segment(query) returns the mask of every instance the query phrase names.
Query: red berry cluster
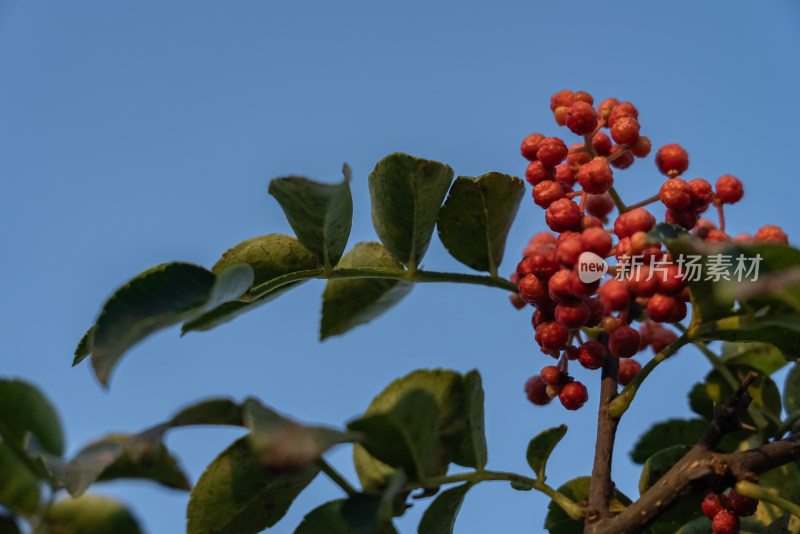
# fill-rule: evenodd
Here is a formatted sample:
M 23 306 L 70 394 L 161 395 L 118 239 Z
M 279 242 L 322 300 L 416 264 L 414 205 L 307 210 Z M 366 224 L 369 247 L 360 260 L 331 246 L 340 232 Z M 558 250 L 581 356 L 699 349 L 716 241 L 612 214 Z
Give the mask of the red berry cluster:
M 564 90 L 552 95 L 550 107 L 557 124 L 584 138 L 582 142 L 568 146 L 560 137 L 548 137 L 540 133 L 529 134 L 522 142 L 521 154 L 529 161 L 525 177 L 532 186 L 533 203 L 545 210 L 544 219 L 551 231 L 533 235 L 511 280 L 518 284 L 518 292 L 511 301 L 519 310 L 529 304 L 536 308 L 532 320 L 540 350 L 558 360 L 557 365 L 548 366 L 526 383 L 527 397 L 536 405 L 548 404 L 555 396 L 571 411 L 580 407 L 587 401 L 586 388 L 568 374 L 568 363 L 575 360 L 586 369 L 600 369 L 609 357 L 620 358 L 618 382 L 626 386 L 641 369 L 640 364 L 631 358 L 650 345 L 657 353 L 678 337 L 660 323 L 675 323 L 686 318 L 689 295 L 683 271 L 660 245 L 647 237 L 657 220 L 643 205 L 659 200 L 667 207 L 666 220 L 687 228 L 708 241 L 726 241 L 722 205 L 738 202 L 744 193 L 740 180 L 730 175 L 719 178 L 714 189 L 708 181 L 699 178 L 688 181 L 679 178 L 689 167 L 688 153 L 678 144 L 663 145 L 656 153 L 657 168 L 668 177 L 657 196 L 617 215 L 611 222 L 608 217 L 615 210 L 614 169 L 624 169 L 650 153 L 651 141 L 640 134 L 639 112 L 633 104 L 608 98 L 595 107 L 593 97 L 589 93 Z M 631 256 L 638 259 L 626 277 L 584 283 L 579 274 L 579 260 L 585 252 L 604 258 L 616 258 L 621 267 Z M 787 242 L 786 236 L 778 227 L 764 227 L 755 235 L 755 240 Z M 720 215 L 720 229 L 698 217 L 713 204 Z M 580 329 L 595 327 L 599 340 L 583 340 Z M 634 319 L 643 319 L 639 330 L 629 325 Z
M 709 493 L 702 502 L 701 507 L 703 512 L 712 522 L 712 530 L 714 534 L 738 534 L 740 530 L 739 518 L 753 515 L 756 511 L 759 500 L 741 495 L 732 488 L 727 496 L 721 493 Z

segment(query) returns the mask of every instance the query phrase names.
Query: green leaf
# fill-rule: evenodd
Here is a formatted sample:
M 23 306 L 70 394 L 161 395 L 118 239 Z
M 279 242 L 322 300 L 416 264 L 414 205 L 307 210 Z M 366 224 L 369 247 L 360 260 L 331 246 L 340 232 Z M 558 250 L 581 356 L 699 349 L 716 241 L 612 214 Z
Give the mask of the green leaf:
M 762 487 L 776 491 L 782 498 L 792 502 L 796 502 L 800 501 L 800 470 L 796 462 L 791 462 L 759 475 L 758 484 Z M 760 501 L 754 518 L 764 526 L 768 525 L 782 516 L 786 512 L 782 508 L 762 500 Z
M 31 515 L 37 510 L 40 500 L 40 481 L 17 456 L 6 443 L 0 442 L 0 484 L 0 504 L 22 515 Z
M 497 276 L 497 269 L 502 260 L 507 236 L 525 191 L 524 181 L 506 174 L 493 172 L 479 176 L 478 178 L 458 177 L 450 189 L 448 197 L 440 212 L 437 225 L 440 238 L 451 255 L 463 263 L 476 270 L 490 272 L 493 276 Z
M 690 336 L 693 340 L 708 341 L 719 340 L 733 342 L 763 342 L 770 343 L 779 349 L 785 358 L 789 361 L 797 361 L 800 357 L 800 319 L 794 315 L 783 315 L 759 317 L 746 315 L 732 316 L 702 324 L 690 329 Z
M 453 462 L 464 467 L 471 467 L 481 471 L 486 467 L 488 456 L 485 432 L 484 409 L 484 394 L 481 376 L 477 370 L 473 370 L 464 375 L 463 382 L 465 394 L 464 398 L 467 428 L 464 439 L 461 443 L 453 458 Z
M 783 396 L 784 403 L 787 414 L 791 414 L 796 411 L 800 410 L 800 365 L 795 364 L 790 371 L 786 378 Z
M 392 494 L 382 495 L 360 493 L 350 497 L 343 502 L 341 509 L 341 513 L 346 522 L 355 534 L 397 534 L 391 522 L 390 514 Z
M 734 302 L 729 298 L 724 298 L 716 293 L 714 289 L 714 281 L 706 280 L 708 273 L 708 257 L 704 248 L 704 242 L 678 226 L 667 223 L 659 223 L 650 231 L 649 237 L 662 241 L 674 258 L 701 255 L 700 263 L 701 269 L 698 277 L 686 267 L 693 314 L 691 324 L 694 325 L 715 320 L 730 315 Z
M 322 340 L 335 335 L 340 335 L 359 325 L 364 324 L 379 316 L 396 304 L 411 291 L 412 284 L 394 279 L 360 278 L 358 279 L 335 279 L 329 280 L 324 291 L 320 335 Z M 372 242 L 358 244 L 340 260 L 338 267 L 343 269 L 365 267 L 401 271 L 402 268 L 381 244 Z
M 300 241 L 326 270 L 336 265 L 344 252 L 351 229 L 353 206 L 349 183 L 347 179 L 338 184 L 326 184 L 295 176 L 271 180 L 268 191 L 280 204 L 292 228 Z
M 341 511 L 345 498 L 328 502 L 316 508 L 306 515 L 301 523 L 293 534 L 318 534 L 323 532 L 327 534 L 355 534 L 355 532 L 342 516 Z
M 215 425 L 244 426 L 242 412 L 242 408 L 239 404 L 228 398 L 218 398 L 216 399 L 210 399 L 193 404 L 182 409 L 171 418 L 167 425 L 172 428 L 184 426 L 203 425 Z
M 559 505 L 552 501 L 548 504 L 548 512 L 545 519 L 544 528 L 552 534 L 583 534 L 584 525 L 583 521 L 570 518 Z M 560 486 L 557 491 L 563 494 L 575 502 L 580 502 L 588 499 L 591 477 L 586 476 L 573 479 Z M 609 510 L 619 511 L 632 503 L 624 494 L 615 489 L 612 493 L 609 503 Z
M 548 429 L 540 433 L 530 441 L 527 450 L 527 459 L 528 463 L 535 473 L 538 479 L 543 481 L 546 479 L 545 472 L 546 464 L 555 447 L 561 440 L 567 432 L 567 425 L 560 425 L 560 426 Z
M 75 351 L 72 366 L 76 366 L 77 365 L 90 355 L 93 349 L 93 340 L 95 328 L 94 325 L 87 330 L 87 331 L 81 339 Z
M 429 459 L 433 457 L 437 443 L 439 417 L 437 401 L 430 392 L 420 389 L 407 391 L 389 412 L 369 415 L 348 423 L 348 429 L 364 434 L 359 443 L 370 455 L 387 465 L 404 469 L 413 479 L 420 480 L 425 478 Z
M 328 449 L 337 444 L 353 441 L 354 436 L 331 428 L 316 426 L 304 426 L 282 416 L 264 406 L 258 401 L 252 398 L 246 400 L 243 406 L 245 426 L 251 429 L 250 439 L 253 452 L 265 467 L 276 470 L 298 470 L 309 465 L 318 459 Z
M 457 516 L 467 492 L 474 484 L 469 483 L 446 490 L 435 499 L 424 513 L 418 528 L 418 534 L 452 534 Z
M 645 434 L 641 436 L 631 452 L 631 458 L 636 463 L 642 464 L 657 452 L 676 445 L 695 445 L 707 427 L 706 421 L 695 419 L 691 420 L 671 419 L 652 426 Z
M 727 365 L 746 365 L 754 368 L 766 374 L 771 374 L 785 366 L 787 361 L 776 347 L 768 343 L 735 343 L 723 342 L 721 361 Z
M 276 524 L 285 514 L 293 501 L 318 473 L 318 468 L 313 465 L 301 470 L 280 472 L 265 468 L 251 449 L 249 438 L 243 437 L 236 441 L 216 458 L 207 468 L 192 491 L 187 511 L 187 534 L 255 534 Z
M 13 440 L 22 446 L 27 442 L 26 433 L 30 432 L 36 439 L 39 445 L 44 451 L 58 456 L 63 453 L 64 445 L 64 440 L 58 415 L 52 405 L 42 393 L 34 386 L 20 380 L 8 379 L 0 379 L 0 428 L 3 440 Z
M 142 534 L 137 521 L 127 509 L 119 502 L 109 498 L 91 495 L 87 495 L 78 499 L 67 498 L 60 501 L 46 511 L 43 521 L 46 531 L 55 534 Z
M 463 440 L 466 429 L 466 415 L 464 411 L 464 391 L 462 375 L 453 371 L 438 369 L 434 370 L 418 370 L 394 381 L 381 392 L 372 402 L 365 413 L 364 418 L 381 414 L 390 414 L 409 391 L 422 390 L 431 394 L 436 401 L 438 408 L 438 437 L 433 452 L 425 458 L 419 459 L 425 462 L 424 467 L 425 475 L 429 477 L 444 475 L 453 456 Z M 363 487 L 367 490 L 383 486 L 394 470 L 368 453 L 365 448 L 357 444 L 354 448 L 354 458 L 356 470 Z M 425 418 L 425 414 L 419 413 L 418 417 Z M 406 418 L 406 413 L 399 413 Z M 398 413 L 392 415 L 397 418 Z
M 281 234 L 270 234 L 263 236 L 255 237 L 238 244 L 224 253 L 222 257 L 212 268 L 212 272 L 218 274 L 236 265 L 248 265 L 252 268 L 254 276 L 252 284 L 257 286 L 281 276 L 299 271 L 311 270 L 319 268 L 319 264 L 311 252 L 300 243 L 296 238 Z M 183 324 L 182 333 L 207 330 L 225 323 L 240 315 L 272 300 L 302 282 L 293 282 L 279 287 L 268 293 L 251 301 L 231 301 L 223 303 Z
M 192 264 L 175 262 L 160 265 L 144 271 L 115 292 L 104 305 L 97 320 L 93 338 L 92 365 L 101 384 L 107 385 L 111 372 L 118 361 L 127 350 L 154 332 L 180 322 L 202 310 L 208 299 L 216 278 L 210 271 Z
M 800 534 L 800 519 L 790 514 L 785 514 L 780 517 L 768 525 L 768 527 L 764 530 L 762 534 Z
M 158 435 L 150 435 L 144 433 L 139 435 L 123 434 L 114 434 L 106 436 L 86 446 L 69 462 L 54 469 L 57 478 L 73 497 L 81 496 L 92 483 L 120 479 L 144 479 L 151 480 L 168 487 L 189 491 L 190 483 Z
M 209 296 L 203 308 L 203 311 L 210 311 L 227 302 L 234 301 L 240 297 L 252 287 L 254 280 L 254 271 L 248 264 L 235 264 L 215 273 L 216 277 Z
M 372 220 L 378 236 L 389 252 L 401 263 L 413 270 L 419 263 L 427 250 L 443 201 L 453 179 L 453 170 L 448 166 L 438 162 L 416 158 L 405 154 L 396 153 L 386 157 L 378 163 L 369 177 L 369 187 L 372 206 Z

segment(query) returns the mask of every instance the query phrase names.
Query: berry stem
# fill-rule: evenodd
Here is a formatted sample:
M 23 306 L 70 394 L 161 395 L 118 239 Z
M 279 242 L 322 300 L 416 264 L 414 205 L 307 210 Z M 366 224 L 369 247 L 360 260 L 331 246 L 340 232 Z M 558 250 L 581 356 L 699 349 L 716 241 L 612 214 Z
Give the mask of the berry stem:
M 800 519 L 800 506 L 779 496 L 771 490 L 760 486 L 752 482 L 742 480 L 736 483 L 735 489 L 740 494 L 752 498 L 768 502 L 783 509 Z
M 610 416 L 619 419 L 629 407 L 642 383 L 645 379 L 655 368 L 659 364 L 665 360 L 676 352 L 690 341 L 688 335 L 684 333 L 682 336 L 666 347 L 649 361 L 633 379 L 613 401 L 609 404 L 609 412 Z
M 656 195 L 627 207 L 626 210 L 631 210 L 643 207 L 658 201 L 661 199 L 657 193 Z
M 398 269 L 358 267 L 360 268 L 339 268 L 326 272 L 322 269 L 314 269 L 297 271 L 280 276 L 254 287 L 241 300 L 252 301 L 278 288 L 293 282 L 311 279 L 347 279 L 370 278 L 401 280 L 411 282 L 447 282 L 472 284 L 498 288 L 517 293 L 517 285 L 507 280 L 497 277 L 467 274 L 417 270 L 414 272 Z
M 719 203 L 717 206 L 717 209 L 719 221 L 719 230 L 723 232 L 725 231 L 725 221 L 723 204 Z
M 427 478 L 424 485 L 416 483 L 406 487 L 410 490 L 421 488 L 434 488 L 442 485 L 463 482 L 502 481 L 515 482 L 527 485 L 545 494 L 555 502 L 573 519 L 579 519 L 583 517 L 583 509 L 570 498 L 554 489 L 541 480 L 531 478 L 513 473 L 493 471 L 482 471 Z
M 349 496 L 356 495 L 358 492 L 347 480 L 326 461 L 320 457 L 316 462 L 322 472 L 324 473 Z
M 594 134 L 588 134 L 584 136 L 584 144 L 586 152 L 593 158 L 597 157 L 597 154 L 592 143 Z
M 624 213 L 630 209 L 624 204 L 619 195 L 616 191 L 612 185 L 608 191 L 613 200 L 616 207 L 620 214 Z

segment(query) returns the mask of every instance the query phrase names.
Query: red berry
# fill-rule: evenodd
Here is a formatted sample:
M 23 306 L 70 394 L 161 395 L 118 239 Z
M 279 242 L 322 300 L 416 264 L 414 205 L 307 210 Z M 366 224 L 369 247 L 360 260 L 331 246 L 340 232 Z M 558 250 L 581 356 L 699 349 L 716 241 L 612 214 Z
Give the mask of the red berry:
M 569 149 L 570 152 L 567 157 L 567 164 L 575 169 L 581 165 L 589 162 L 593 158 L 585 150 L 584 143 L 576 143 L 571 145 Z
M 655 294 L 648 300 L 646 309 L 649 317 L 652 321 L 659 322 L 674 322 L 674 318 L 678 313 L 680 309 L 680 302 L 676 297 L 660 294 Z
M 574 302 L 576 299 L 570 290 L 570 275 L 571 271 L 565 269 L 557 272 L 548 280 L 549 297 L 556 302 Z
M 628 308 L 631 299 L 629 290 L 627 284 L 615 278 L 606 281 L 600 288 L 598 294 L 599 298 L 608 311 L 620 311 Z
M 579 206 L 573 200 L 562 198 L 552 203 L 547 209 L 544 217 L 549 228 L 556 232 L 562 232 L 570 229 L 574 227 L 579 223 L 581 216 Z
M 706 241 L 714 243 L 718 243 L 730 241 L 730 237 L 724 232 L 720 230 L 711 230 L 706 234 L 705 239 Z
M 715 534 L 739 534 L 740 524 L 738 517 L 728 511 L 723 509 L 715 515 L 712 521 L 712 532 Z
M 779 226 L 771 225 L 767 225 L 760 228 L 753 237 L 757 242 L 770 242 L 788 244 L 788 235 L 782 231 L 782 230 Z
M 659 191 L 659 200 L 668 208 L 675 209 L 686 208 L 692 205 L 691 187 L 687 182 L 679 178 L 674 178 L 666 181 L 661 187 Z
M 657 277 L 658 279 L 658 291 L 663 294 L 674 295 L 678 294 L 686 287 L 686 283 L 685 275 L 678 264 L 668 264 Z
M 638 231 L 647 232 L 654 227 L 656 221 L 655 217 L 643 208 L 638 208 L 621 214 L 614 223 L 614 233 L 621 239 L 625 237 L 629 237 Z
M 712 201 L 713 197 L 713 191 L 710 183 L 702 178 L 697 178 L 687 182 L 690 188 L 691 204 L 692 208 L 699 212 L 704 211 Z
M 530 402 L 536 405 L 546 405 L 551 401 L 551 397 L 546 393 L 547 383 L 546 385 L 539 374 L 528 379 L 525 384 L 525 393 Z
M 558 367 L 550 365 L 552 366 L 547 366 L 542 369 L 540 375 L 544 383 L 548 385 L 559 385 L 562 383 L 562 379 L 561 372 Z
M 688 154 L 679 144 L 669 144 L 661 147 L 656 154 L 656 163 L 661 173 L 670 176 L 678 176 L 688 169 Z
M 733 204 L 742 199 L 744 193 L 742 184 L 736 177 L 729 175 L 724 175 L 717 180 L 716 185 L 716 196 L 722 203 L 729 204 Z
M 631 166 L 635 159 L 633 154 L 630 150 L 619 145 L 614 145 L 611 150 L 609 160 L 610 160 L 610 164 L 616 168 L 625 169 Z M 614 156 L 619 151 L 623 152 L 618 156 Z M 610 157 L 613 156 L 613 159 Z
M 637 297 L 651 297 L 658 289 L 658 277 L 654 274 L 651 275 L 651 271 L 648 265 L 643 265 L 634 268 L 630 274 L 630 278 L 627 281 L 627 285 L 630 292 Z
M 627 386 L 641 370 L 641 365 L 635 360 L 628 358 L 624 358 L 619 361 L 618 383 L 623 386 Z
M 583 91 L 578 91 L 573 94 L 572 97 L 573 102 L 584 102 L 592 105 L 594 101 L 592 96 L 588 93 Z
M 564 348 L 564 354 L 569 361 L 573 361 L 578 359 L 579 349 L 573 345 L 569 345 Z
M 569 329 L 574 329 L 584 327 L 590 316 L 590 311 L 588 306 L 583 302 L 577 302 L 573 303 L 560 303 L 556 306 L 555 313 L 556 320 Z
M 598 115 L 607 119 L 612 109 L 620 103 L 616 98 L 610 98 L 603 101 L 598 107 Z
M 591 298 L 584 301 L 589 309 L 590 313 L 589 319 L 587 321 L 585 326 L 589 327 L 593 327 L 599 324 L 603 318 L 606 312 L 604 304 L 598 299 L 594 298 Z
M 568 149 L 565 144 L 561 139 L 554 137 L 548 137 L 539 142 L 537 153 L 537 158 L 545 167 L 554 167 L 562 162 L 567 157 Z
M 704 514 L 710 519 L 712 519 L 721 511 L 728 508 L 728 503 L 727 498 L 725 495 L 717 493 L 708 493 L 705 497 L 701 504 L 701 508 Z
M 635 157 L 639 158 L 643 158 L 649 155 L 652 147 L 651 142 L 649 138 L 645 136 L 640 136 L 636 142 L 630 147 L 631 151 Z
M 555 109 L 553 113 L 555 121 L 559 126 L 564 126 L 566 123 L 566 118 L 569 108 L 565 106 L 560 106 Z
M 551 111 L 555 111 L 559 107 L 565 106 L 568 107 L 573 103 L 574 99 L 574 93 L 569 90 L 562 90 L 551 96 L 550 107 Z
M 590 215 L 586 215 L 581 218 L 579 225 L 581 232 L 593 228 L 598 228 L 603 229 L 603 222 L 598 218 L 594 216 Z
M 607 156 L 610 154 L 612 146 L 612 142 L 609 136 L 603 132 L 599 132 L 593 136 L 592 141 L 592 145 L 596 153 L 600 156 Z
M 605 346 L 599 342 L 590 340 L 582 344 L 579 348 L 578 361 L 584 367 L 591 370 L 598 369 L 605 363 L 607 356 L 607 352 Z
M 555 169 L 551 167 L 545 167 L 540 161 L 536 160 L 530 163 L 527 167 L 525 173 L 526 180 L 532 185 L 535 185 L 543 181 L 552 181 L 555 177 Z
M 727 496 L 728 502 L 728 509 L 739 517 L 747 517 L 756 513 L 759 501 L 756 499 L 739 494 L 733 487 Z
M 528 274 L 520 279 L 518 283 L 518 292 L 521 299 L 526 302 L 534 304 L 540 302 L 547 297 L 548 289 L 546 282 L 541 281 L 539 278 L 532 274 Z
M 528 267 L 531 273 L 542 279 L 548 279 L 561 268 L 556 258 L 556 249 L 552 246 L 537 252 L 528 257 Z
M 621 102 L 612 109 L 608 117 L 607 124 L 612 129 L 618 120 L 624 117 L 630 117 L 638 120 L 638 110 L 629 102 Z
M 586 212 L 597 217 L 602 218 L 606 217 L 615 207 L 612 197 L 607 193 L 596 195 L 589 194 L 586 199 L 585 208 Z
M 584 250 L 582 245 L 581 234 L 574 233 L 570 233 L 570 237 L 559 242 L 556 248 L 556 257 L 559 262 L 564 265 L 571 268 L 577 263 L 579 256 Z
M 620 117 L 611 128 L 611 136 L 614 141 L 621 145 L 630 145 L 634 144 L 638 141 L 639 137 L 640 126 L 638 120 L 633 117 L 627 116 L 625 117 Z
M 525 137 L 521 145 L 521 153 L 523 157 L 531 161 L 536 160 L 539 142 L 545 138 L 544 134 L 534 133 Z
M 665 220 L 670 223 L 680 226 L 688 230 L 690 230 L 695 227 L 698 219 L 698 213 L 692 208 L 683 208 L 679 209 L 668 209 L 665 213 Z
M 554 178 L 556 181 L 565 183 L 571 186 L 574 185 L 575 179 L 575 170 L 567 163 L 563 163 L 555 167 L 555 174 Z
M 563 189 L 559 183 L 552 181 L 543 181 L 536 184 L 533 189 L 532 194 L 535 203 L 539 206 L 546 209 L 548 207 L 555 201 L 564 197 L 564 193 Z
M 578 181 L 581 186 L 587 193 L 599 195 L 607 192 L 609 188 L 613 185 L 613 172 L 606 158 L 602 157 L 596 157 L 590 162 L 581 166 L 576 175 Z
M 583 101 L 575 101 L 569 108 L 566 114 L 565 121 L 566 126 L 574 133 L 578 135 L 586 135 L 594 131 L 598 123 L 598 117 L 596 112 L 592 105 Z
M 541 307 L 538 307 L 534 312 L 532 316 L 532 325 L 535 330 L 540 324 L 554 320 L 554 315 Z
M 566 345 L 569 335 L 568 331 L 564 326 L 557 322 L 548 322 L 540 324 L 536 329 L 536 333 L 539 337 L 541 347 L 548 350 L 560 350 Z
M 521 299 L 518 294 L 512 294 L 508 296 L 512 305 L 515 309 L 520 310 L 526 306 L 526 302 Z
M 592 252 L 603 258 L 607 257 L 613 245 L 611 235 L 606 232 L 602 227 L 593 227 L 585 230 L 581 235 L 580 240 L 583 252 L 584 251 Z
M 651 335 L 650 344 L 656 354 L 661 352 L 664 348 L 679 338 L 676 333 L 663 327 L 662 325 L 654 325 L 660 327 L 659 329 L 654 329 Z
M 559 394 L 559 399 L 564 407 L 569 410 L 576 410 L 583 406 L 588 399 L 588 394 L 584 385 L 580 382 L 575 381 L 564 385 Z
M 611 333 L 608 343 L 610 353 L 619 358 L 628 358 L 633 356 L 638 352 L 640 340 L 639 332 L 633 328 L 627 325 L 621 325 Z
M 588 284 L 581 281 L 579 274 L 575 271 L 569 271 L 569 275 L 567 280 L 570 293 L 575 297 L 579 299 L 586 299 L 592 296 L 597 290 L 601 281 L 599 280 Z

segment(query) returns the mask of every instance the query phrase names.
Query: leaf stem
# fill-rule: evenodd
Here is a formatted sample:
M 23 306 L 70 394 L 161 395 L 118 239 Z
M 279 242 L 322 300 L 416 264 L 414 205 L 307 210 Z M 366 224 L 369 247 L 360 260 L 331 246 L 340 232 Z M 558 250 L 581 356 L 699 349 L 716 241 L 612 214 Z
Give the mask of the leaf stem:
M 316 462 L 322 472 L 324 473 L 349 496 L 356 495 L 358 492 L 342 475 L 325 460 L 321 456 Z
M 427 478 L 423 487 L 436 487 L 441 485 L 464 482 L 501 481 L 516 482 L 527 485 L 545 494 L 555 502 L 573 519 L 579 519 L 583 517 L 583 508 L 568 497 L 554 489 L 541 480 L 507 472 L 489 471 L 482 471 Z M 416 485 L 408 489 L 415 489 L 421 486 Z
M 765 501 L 775 505 L 785 510 L 800 519 L 800 506 L 777 495 L 773 491 L 748 481 L 738 481 L 735 487 L 736 491 L 742 495 L 753 498 Z
M 645 379 L 655 368 L 659 364 L 678 351 L 678 350 L 689 342 L 688 334 L 684 334 L 665 348 L 650 360 L 623 390 L 609 405 L 609 416 L 616 418 L 620 418 L 629 407 L 642 383 Z
M 311 279 L 356 279 L 365 278 L 392 279 L 418 283 L 433 282 L 442 282 L 461 283 L 494 287 L 513 292 L 517 292 L 517 285 L 503 278 L 483 275 L 417 270 L 413 272 L 400 269 L 361 267 L 355 268 L 336 268 L 327 272 L 322 269 L 313 269 L 297 271 L 279 276 L 252 288 L 244 299 L 250 301 L 254 300 L 281 287 L 294 282 Z

